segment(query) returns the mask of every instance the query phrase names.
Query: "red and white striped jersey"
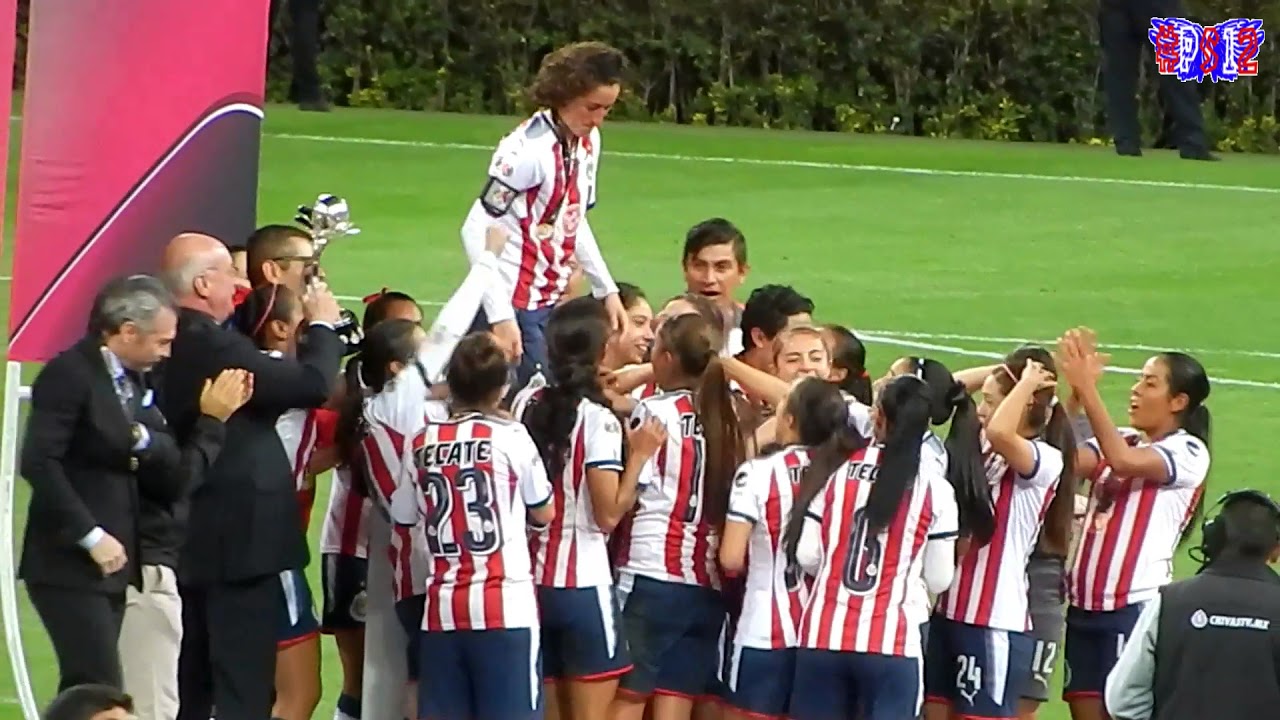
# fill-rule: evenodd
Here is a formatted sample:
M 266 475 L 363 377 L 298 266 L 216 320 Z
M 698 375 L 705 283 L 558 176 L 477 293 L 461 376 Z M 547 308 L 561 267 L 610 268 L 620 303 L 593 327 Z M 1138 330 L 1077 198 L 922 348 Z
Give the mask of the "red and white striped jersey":
M 633 427 L 653 416 L 663 423 L 668 436 L 667 441 L 641 470 L 637 505 L 627 539 L 619 558 L 621 575 L 638 575 L 669 582 L 720 588 L 717 558 L 719 538 L 711 524 L 703 520 L 705 445 L 691 392 L 682 390 L 657 395 L 640 401 L 629 420 Z
M 426 425 L 421 447 L 413 452 L 418 483 L 400 485 L 393 500 L 392 515 L 397 523 L 408 525 L 425 520 L 425 539 L 431 566 L 427 579 L 423 629 L 427 631 L 476 630 L 511 628 L 535 628 L 539 625 L 527 534 L 526 510 L 552 501 L 552 489 L 538 452 L 524 425 L 500 418 L 473 413 Z
M 909 621 L 921 624 L 929 620 L 933 610 L 931 597 L 922 575 L 909 587 L 906 605 Z M 927 471 L 946 477 L 948 457 L 944 441 L 932 432 L 927 432 L 923 438 L 921 452 L 921 468 L 931 468 Z M 864 436 L 871 439 L 871 434 Z M 874 433 L 874 427 L 870 432 Z
M 307 409 L 292 409 L 279 416 L 276 423 L 276 430 L 290 462 L 295 491 L 297 495 L 304 531 L 308 525 L 310 512 L 313 505 L 315 492 L 314 481 L 306 472 L 317 444 L 317 425 L 314 411 Z
M 989 443 L 984 439 L 984 454 L 987 478 L 990 482 L 996 526 L 992 540 L 985 547 L 973 542 L 959 561 L 952 585 L 940 599 L 939 603 L 946 618 L 971 625 L 1014 632 L 1024 632 L 1032 629 L 1028 612 L 1027 563 L 1038 538 L 1045 514 L 1055 494 L 1063 468 L 1062 452 L 1040 440 L 1031 441 L 1036 460 L 1031 475 L 1024 477 L 1008 465 L 1003 457 L 991 451 Z
M 747 569 L 742 609 L 737 622 L 735 646 L 766 649 L 797 647 L 801 614 L 808 594 L 800 569 L 789 565 L 782 541 L 800 475 L 809 463 L 806 448 L 793 446 L 782 449 L 771 455 L 744 463 L 735 476 L 729 500 L 728 521 L 752 523 L 747 552 Z
M 870 407 L 862 403 L 851 395 L 841 390 L 841 394 L 845 401 L 848 409 L 850 426 L 864 438 L 870 440 L 874 438 L 874 429 Z
M 320 553 L 367 558 L 368 550 L 368 531 L 367 520 L 372 504 L 369 498 L 356 492 L 352 486 L 353 478 L 351 469 L 343 463 L 333 469 L 327 511 L 323 520 L 320 542 Z
M 397 490 L 403 486 L 416 488 L 417 475 L 413 460 L 415 444 L 421 441 L 422 433 L 428 422 L 445 420 L 448 416 L 447 406 L 440 401 L 428 399 L 426 384 L 414 369 L 408 367 L 380 392 L 366 399 L 364 407 L 365 434 L 361 453 L 370 482 L 372 499 L 384 513 L 390 513 Z M 392 571 L 393 597 L 397 601 L 424 594 L 430 566 L 424 532 L 426 526 L 420 522 L 413 525 L 392 524 L 388 552 Z
M 611 586 L 613 579 L 608 550 L 608 536 L 596 523 L 586 472 L 593 468 L 621 473 L 623 440 L 621 423 L 610 409 L 584 398 L 577 407 L 577 416 L 570 438 L 568 458 L 559 477 L 551 477 L 555 517 L 547 527 L 534 533 L 529 541 L 533 564 L 533 574 L 536 585 L 565 588 Z M 543 390 L 538 388 L 523 404 L 513 405 L 513 416 L 523 419 L 529 403 L 535 401 Z
M 1165 460 L 1167 479 L 1116 478 L 1093 438 L 1086 445 L 1099 454 L 1099 464 L 1092 478 L 1094 487 L 1083 523 L 1083 530 L 1068 575 L 1068 597 L 1072 606 L 1088 611 L 1110 611 L 1147 601 L 1172 580 L 1173 558 L 1180 536 L 1191 519 L 1210 466 L 1210 452 L 1202 441 L 1181 429 L 1153 443 L 1143 440 L 1135 429 L 1120 430 L 1131 447 L 1154 447 Z
M 953 538 L 958 532 L 958 513 L 954 492 L 945 478 L 923 462 L 910 491 L 904 497 L 898 512 L 885 530 L 871 535 L 864 510 L 878 470 L 881 448 L 874 446 L 857 451 L 834 472 L 826 487 L 810 505 L 806 517 L 821 524 L 822 561 L 799 628 L 801 648 L 914 657 L 922 656 L 919 621 L 908 609 L 909 598 L 922 577 L 924 546 L 930 538 Z
M 499 272 L 511 294 L 507 299 L 515 310 L 530 310 L 554 306 L 564 294 L 571 274 L 570 261 L 579 263 L 598 297 L 617 292 L 586 218 L 587 210 L 595 205 L 597 190 L 597 172 L 600 160 L 600 131 L 566 145 L 559 137 L 551 113 L 544 110 L 533 115 L 501 140 L 489 164 L 487 184 L 471 210 L 461 232 L 470 257 L 483 250 L 485 229 L 496 220 L 512 237 L 499 256 Z

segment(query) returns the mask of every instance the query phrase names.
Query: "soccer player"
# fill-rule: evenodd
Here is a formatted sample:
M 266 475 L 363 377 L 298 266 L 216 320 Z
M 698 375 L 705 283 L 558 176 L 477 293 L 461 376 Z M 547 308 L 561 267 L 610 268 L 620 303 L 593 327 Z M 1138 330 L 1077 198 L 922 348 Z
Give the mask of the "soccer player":
M 503 418 L 498 408 L 508 389 L 508 365 L 505 354 L 489 333 L 473 333 L 458 343 L 448 364 L 447 377 L 452 414 L 447 421 L 427 424 L 421 446 L 414 453 L 419 480 L 398 486 L 391 506 L 394 521 L 411 527 L 425 519 L 425 538 L 430 561 L 419 649 L 424 670 L 419 679 L 418 717 L 511 720 L 542 718 L 543 709 L 538 610 L 526 535 L 530 528 L 526 516 L 539 528 L 555 519 L 551 487 L 538 450 L 523 425 Z
M 784 446 L 769 456 L 745 462 L 735 475 L 719 556 L 721 566 L 727 575 L 746 573 L 744 598 L 724 676 L 727 720 L 786 717 L 789 704 L 801 612 L 807 598 L 807 588 L 796 568 L 788 563 L 782 541 L 799 477 L 808 463 L 809 448 L 819 446 L 832 436 L 846 431 L 848 408 L 836 387 L 808 377 L 796 383 L 777 413 L 777 440 Z
M 473 263 L 485 246 L 485 234 L 495 219 L 512 237 L 500 253 L 501 282 L 494 283 L 486 295 L 478 325 L 489 325 L 510 357 L 520 357 L 514 387 L 523 388 L 540 366 L 546 366 L 544 330 L 549 314 L 565 292 L 571 273 L 570 260 L 574 260 L 590 281 L 595 296 L 603 299 L 615 333 L 624 330 L 627 315 L 586 216 L 596 202 L 600 152 L 600 126 L 617 99 L 626 60 L 620 51 L 601 43 L 587 42 L 565 46 L 545 57 L 528 94 L 542 109 L 501 140 L 489 164 L 488 179 L 460 230 L 464 247 Z
M 853 332 L 840 325 L 829 324 L 821 326 L 823 337 L 826 342 L 830 358 L 831 369 L 828 378 L 832 382 L 837 384 L 844 393 L 862 405 L 869 407 L 872 403 L 872 390 L 870 377 L 866 367 L 866 347 Z
M 1092 491 L 1076 553 L 1068 573 L 1068 607 L 1065 648 L 1066 661 L 1071 670 L 1063 691 L 1076 720 L 1106 719 L 1102 696 L 1106 681 L 1145 603 L 1157 595 L 1160 587 L 1172 581 L 1172 556 L 1200 512 L 1206 477 L 1210 467 L 1210 411 L 1204 404 L 1211 387 L 1203 366 L 1189 354 L 1168 351 L 1148 359 L 1131 391 L 1128 411 L 1130 428 L 1118 429 L 1112 421 L 1097 387 L 1105 370 L 1107 357 L 1098 353 L 1093 333 L 1084 327 L 1067 331 L 1059 342 L 1059 370 L 1070 385 L 1095 435 L 1078 452 L 1079 473 L 1091 481 Z
M 367 595 L 368 515 L 372 506 L 365 487 L 357 488 L 351 465 L 339 462 L 332 473 L 329 501 L 322 525 L 320 543 L 323 602 L 321 621 L 322 632 L 333 636 L 343 671 L 343 686 L 337 702 L 338 720 L 355 720 L 360 717 L 364 665 L 365 611 Z M 404 319 L 416 324 L 422 322 L 422 312 L 413 297 L 401 292 L 384 290 L 366 298 L 361 327 L 365 336 L 384 319 Z M 343 396 L 346 387 L 361 389 L 360 366 L 364 343 L 361 352 L 348 359 L 339 398 Z M 335 447 L 333 462 L 338 460 Z
M 310 718 L 321 697 L 319 626 L 314 609 L 313 597 L 303 567 L 281 571 L 280 623 L 278 628 L 275 685 L 276 695 L 271 717 L 283 720 L 306 720 Z M 264 353 L 276 358 L 293 355 L 304 316 L 300 298 L 289 288 L 280 284 L 265 284 L 254 289 L 236 311 L 236 322 Z M 276 431 L 291 462 L 304 533 L 307 525 L 314 496 L 314 486 L 308 470 L 317 442 L 317 410 L 294 409 L 281 414 L 276 423 Z
M 887 383 L 876 402 L 875 444 L 859 448 L 865 441 L 853 433 L 839 433 L 810 454 L 810 466 L 803 472 L 790 517 L 786 545 L 787 556 L 816 579 L 802 617 L 789 716 L 797 720 L 862 717 L 866 720 L 900 720 L 917 717 L 921 701 L 920 659 L 922 652 L 918 621 L 906 604 L 914 586 L 922 581 L 930 592 L 940 592 L 951 583 L 958 526 L 957 510 L 951 485 L 934 464 L 922 461 L 921 442 L 931 423 L 931 401 L 929 387 L 917 377 L 899 377 Z
M 718 352 L 724 341 L 720 329 L 696 313 L 668 319 L 658 331 L 652 355 L 655 378 L 664 392 L 641 401 L 632 416 L 633 427 L 657 417 L 669 439 L 646 466 L 632 526 L 619 560 L 618 588 L 623 595 L 623 626 L 627 637 L 638 639 L 631 649 L 634 668 L 623 677 L 611 714 L 619 720 L 639 720 L 651 695 L 655 719 L 689 718 L 695 698 L 706 693 L 714 681 L 719 639 L 726 617 L 716 556 L 734 471 L 744 459 L 744 441 Z
M 619 420 L 608 406 L 599 381 L 599 364 L 609 336 L 608 319 L 599 301 L 585 296 L 566 302 L 553 312 L 547 326 L 550 384 L 517 397 L 512 414 L 524 423 L 541 453 L 554 489 L 555 519 L 530 540 L 540 613 L 544 677 L 550 687 L 546 696 L 548 716 L 592 720 L 605 720 L 621 675 L 632 668 L 625 635 L 621 631 L 606 538 L 635 504 L 640 470 L 667 440 L 661 423 L 652 419 L 630 435 L 630 451 L 623 462 L 623 431 Z
M 1024 347 L 1010 354 L 984 382 L 978 413 L 985 429 L 986 477 L 991 484 L 995 513 L 995 534 L 988 544 L 969 543 L 962 550 L 955 577 L 948 591 L 938 599 L 938 612 L 931 625 L 926 657 L 927 720 L 945 720 L 949 717 L 1018 718 L 1021 699 L 1030 680 L 1036 642 L 1028 616 L 1027 564 L 1047 514 L 1056 506 L 1059 521 L 1065 508 L 1065 530 L 1069 532 L 1074 503 L 1074 436 L 1064 410 L 1055 401 L 1056 376 L 1052 357 L 1041 347 Z
M 643 291 L 638 287 L 629 283 L 618 282 L 619 296 L 628 316 L 628 323 L 623 332 L 614 335 L 609 339 L 603 360 L 600 364 L 603 370 L 616 371 L 627 367 L 644 363 L 647 359 L 653 340 L 654 313 Z

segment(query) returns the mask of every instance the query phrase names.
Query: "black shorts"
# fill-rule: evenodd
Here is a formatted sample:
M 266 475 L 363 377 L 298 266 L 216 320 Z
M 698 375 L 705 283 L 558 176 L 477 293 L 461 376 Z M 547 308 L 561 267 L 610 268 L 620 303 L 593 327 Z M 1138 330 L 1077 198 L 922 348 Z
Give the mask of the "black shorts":
M 366 603 L 367 563 L 366 559 L 348 555 L 324 554 L 321 568 L 323 592 L 323 603 L 321 623 L 322 632 L 331 633 L 337 630 L 363 629 L 365 623 Z
M 1027 569 L 1029 592 L 1029 611 L 1033 627 L 1029 634 L 1035 641 L 1031 665 L 1028 669 L 1031 678 L 1024 684 L 1023 698 L 1045 703 L 1050 699 L 1049 688 L 1055 670 L 1061 656 L 1066 619 L 1066 605 L 1063 590 L 1063 578 L 1065 571 L 1065 562 L 1062 558 L 1036 554 L 1029 559 Z

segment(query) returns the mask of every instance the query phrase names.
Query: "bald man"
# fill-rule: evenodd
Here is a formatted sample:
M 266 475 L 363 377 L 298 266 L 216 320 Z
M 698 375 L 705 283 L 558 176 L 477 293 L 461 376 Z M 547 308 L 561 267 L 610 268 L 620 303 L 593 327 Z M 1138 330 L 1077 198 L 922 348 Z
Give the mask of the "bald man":
M 172 539 L 183 605 L 182 652 L 179 673 L 180 719 L 208 720 L 216 703 L 218 720 L 265 720 L 271 713 L 277 624 L 284 601 L 279 572 L 306 566 L 307 552 L 296 501 L 290 464 L 274 427 L 279 416 L 290 409 L 323 406 L 339 373 L 344 345 L 332 328 L 339 319 L 339 305 L 325 286 L 314 287 L 302 301 L 309 322 L 297 358 L 273 358 L 259 351 L 245 334 L 222 326 L 231 313 L 237 279 L 229 250 L 218 240 L 205 235 L 183 234 L 172 240 L 163 257 L 163 277 L 180 308 L 178 330 L 161 382 L 160 405 L 180 441 L 189 434 L 199 414 L 197 403 L 204 381 L 226 368 L 245 368 L 254 375 L 254 395 L 226 424 L 226 445 L 185 507 L 175 507 Z

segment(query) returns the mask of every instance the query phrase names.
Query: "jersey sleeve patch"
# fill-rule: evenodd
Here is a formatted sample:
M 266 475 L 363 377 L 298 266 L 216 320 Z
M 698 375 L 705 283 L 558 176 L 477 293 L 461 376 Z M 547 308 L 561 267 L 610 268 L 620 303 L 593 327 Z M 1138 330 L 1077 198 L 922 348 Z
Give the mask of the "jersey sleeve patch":
M 495 177 L 489 177 L 480 196 L 480 202 L 486 213 L 493 217 L 501 217 L 510 211 L 520 191 Z

